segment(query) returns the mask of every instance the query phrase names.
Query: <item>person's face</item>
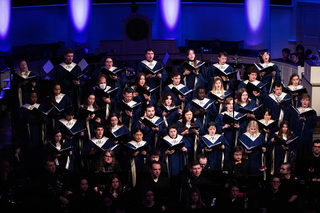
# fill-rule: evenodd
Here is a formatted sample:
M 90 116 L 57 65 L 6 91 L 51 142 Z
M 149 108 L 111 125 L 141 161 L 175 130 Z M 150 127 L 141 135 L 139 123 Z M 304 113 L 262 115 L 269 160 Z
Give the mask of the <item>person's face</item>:
M 190 50 L 187 56 L 188 60 L 192 61 L 195 60 L 195 54 L 193 50 Z
M 102 127 L 98 127 L 95 129 L 96 137 L 97 138 L 102 138 L 104 133 L 104 128 Z
M 248 93 L 247 92 L 243 92 L 241 96 L 241 102 L 246 102 L 248 99 Z
M 169 136 L 172 138 L 176 138 L 177 134 L 177 130 L 175 128 L 171 128 L 169 131 Z
M 268 62 L 269 62 L 270 55 L 268 54 L 270 53 L 264 52 L 264 55 L 263 53 L 262 58 L 265 63 Z
M 159 161 L 159 156 L 155 155 L 153 155 L 150 157 L 151 161 Z
M 166 106 L 170 106 L 172 103 L 172 97 L 171 96 L 167 96 L 167 100 L 166 98 L 165 103 Z
M 222 86 L 222 82 L 219 80 L 218 79 L 215 83 L 215 89 L 217 90 L 221 90 Z
M 62 134 L 59 132 L 55 134 L 54 138 L 55 142 L 57 142 L 61 141 L 62 137 Z
M 281 184 L 280 178 L 276 177 L 275 177 L 274 178 L 273 177 L 271 181 L 270 185 L 271 183 L 271 188 L 275 190 L 278 190 Z
M 230 190 L 230 197 L 233 199 L 237 197 L 239 193 L 239 188 L 235 186 L 233 186 Z
M 66 65 L 67 64 L 69 64 L 73 62 L 73 60 L 74 54 L 72 53 L 66 53 L 68 54 L 64 55 Z
M 292 55 L 291 58 L 291 59 L 294 63 L 298 62 L 298 57 L 296 55 Z
M 288 130 L 288 127 L 285 123 L 282 128 L 283 133 L 285 133 L 286 134 Z
M 146 60 L 150 62 L 153 61 L 154 57 L 154 52 L 152 51 L 147 51 L 146 55 L 145 53 Z
M 154 107 L 150 107 L 146 109 L 146 114 L 148 118 L 153 118 L 155 114 L 155 110 Z
M 281 86 L 279 87 L 275 86 L 274 89 L 274 91 L 275 95 L 280 96 L 282 92 L 282 87 Z
M 132 93 L 127 93 L 126 91 L 123 95 L 124 96 L 124 100 L 126 103 L 130 103 L 128 102 L 132 101 Z
M 60 85 L 55 85 L 53 89 L 53 92 L 55 96 L 59 95 L 61 93 L 61 89 Z
M 206 94 L 204 89 L 199 89 L 198 92 L 198 98 L 199 100 L 203 100 L 205 98 Z
M 294 86 L 298 86 L 299 84 L 299 77 L 298 76 L 294 76 L 291 81 L 292 85 Z
M 235 152 L 233 155 L 235 161 L 240 161 L 242 158 L 242 153 L 240 150 L 239 152 Z
M 142 75 L 141 76 L 138 83 L 139 83 L 140 86 L 144 86 L 145 84 L 145 77 L 146 76 Z
M 28 70 L 27 62 L 25 61 L 21 61 L 19 65 L 19 70 L 22 72 L 24 72 Z
M 173 85 L 179 85 L 180 84 L 181 76 L 180 75 L 172 77 Z
M 107 58 L 104 64 L 107 69 L 110 69 L 113 65 L 113 60 L 111 58 Z
M 226 63 L 227 59 L 227 57 L 222 55 L 221 57 L 218 57 L 218 60 L 220 65 L 224 65 Z
M 249 128 L 249 133 L 251 134 L 255 134 L 257 130 L 256 127 L 252 126 L 250 127 Z
M 118 122 L 118 118 L 115 116 L 114 116 L 110 118 L 110 123 L 112 127 L 113 127 L 117 126 Z
M 309 106 L 310 102 L 309 98 L 303 98 L 305 99 L 301 99 L 301 104 L 303 108 L 307 108 Z
M 269 121 L 271 120 L 271 114 L 270 116 L 269 112 L 266 112 L 264 115 L 264 120 Z
M 74 115 L 70 115 L 66 114 L 65 117 L 65 118 L 67 121 L 71 121 L 74 117 Z
M 118 178 L 114 178 L 111 183 L 112 190 L 113 189 L 118 189 L 119 187 L 119 179 Z
M 80 189 L 82 192 L 86 192 L 88 189 L 88 181 L 86 179 L 82 179 L 84 180 L 81 180 L 80 185 Z
M 159 178 L 159 177 L 161 173 L 161 165 L 159 164 L 153 164 L 151 170 L 151 174 L 152 178 L 156 179 Z
M 280 170 L 280 174 L 283 175 L 289 174 L 288 167 L 288 165 L 281 165 Z
M 37 101 L 37 94 L 35 93 L 31 93 L 30 96 L 30 104 L 32 105 L 36 103 Z
M 56 164 L 53 162 L 48 162 L 47 161 L 46 166 L 47 171 L 48 171 L 53 174 L 55 173 L 56 169 Z
M 92 106 L 94 104 L 95 100 L 95 96 L 93 95 L 89 95 L 87 101 L 89 106 Z
M 228 112 L 232 112 L 233 110 L 233 100 L 231 100 L 227 105 L 226 103 L 226 107 Z
M 283 51 L 282 54 L 283 58 L 288 58 L 289 56 L 287 52 Z
M 207 163 L 207 158 L 200 158 L 199 161 L 201 168 L 204 169 L 206 167 Z
M 135 140 L 138 142 L 142 141 L 143 136 L 142 132 L 139 131 L 135 133 L 134 136 Z
M 103 200 L 103 205 L 108 208 L 111 208 L 112 204 L 112 202 L 111 198 L 107 197 L 106 196 Z
M 145 200 L 149 203 L 151 203 L 154 199 L 154 193 L 151 191 L 147 191 L 145 195 Z
M 189 111 L 185 113 L 185 117 L 186 121 L 189 121 L 189 123 L 192 119 L 193 115 L 192 111 Z
M 197 177 L 199 177 L 201 175 L 202 169 L 200 165 L 194 165 L 193 167 L 192 165 L 191 172 L 192 176 Z
M 193 203 L 197 203 L 199 199 L 199 194 L 197 192 L 193 192 L 191 195 L 191 199 Z
M 248 77 L 250 82 L 254 82 L 255 81 L 257 77 L 257 73 L 252 73 L 248 74 Z
M 212 136 L 215 135 L 216 131 L 216 127 L 214 126 L 210 126 L 208 129 L 209 136 L 210 135 Z
M 113 160 L 113 158 L 110 152 L 106 152 L 104 156 L 104 161 L 109 164 L 111 164 Z
M 100 88 L 101 89 L 105 89 L 106 85 L 106 78 L 104 77 L 100 77 L 99 80 L 98 84 Z
M 314 143 L 312 149 L 313 153 L 317 155 L 319 155 L 320 153 L 320 143 Z

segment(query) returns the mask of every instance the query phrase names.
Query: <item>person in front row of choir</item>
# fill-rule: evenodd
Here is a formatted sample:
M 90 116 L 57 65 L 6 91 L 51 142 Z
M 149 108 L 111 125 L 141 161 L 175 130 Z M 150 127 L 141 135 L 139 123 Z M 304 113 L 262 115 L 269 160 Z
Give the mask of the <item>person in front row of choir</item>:
M 208 167 L 210 171 L 222 171 L 224 161 L 228 159 L 229 159 L 230 146 L 223 135 L 219 134 L 216 133 L 217 127 L 216 129 L 216 125 L 212 120 L 208 125 L 206 134 L 202 135 L 201 138 L 202 143 L 201 144 L 202 149 L 202 153 L 206 153 L 208 161 Z
M 275 174 L 278 175 L 279 173 L 281 164 L 291 162 L 289 163 L 293 163 L 292 161 L 295 155 L 296 150 L 297 142 L 296 140 L 291 142 L 292 143 L 287 144 L 287 142 L 295 138 L 296 138 L 296 136 L 294 132 L 292 132 L 289 126 L 289 122 L 285 120 L 281 122 L 281 123 L 279 131 L 275 132 L 274 134 L 270 136 L 271 138 L 271 143 L 268 144 L 268 150 L 270 161 L 270 171 L 271 175 Z
M 310 105 L 311 97 L 306 93 L 301 94 L 300 105 L 302 106 L 295 109 L 297 110 L 292 110 L 290 118 L 290 126 L 293 132 L 298 136 L 299 136 L 299 141 L 296 148 L 296 156 L 298 160 L 303 160 L 304 156 L 305 156 L 310 153 L 311 147 L 312 149 L 313 136 L 317 123 L 317 112 L 308 105 Z M 298 114 L 299 111 L 302 114 Z
M 265 161 L 266 143 L 264 137 L 259 131 L 259 127 L 257 121 L 253 120 L 252 119 L 247 126 L 247 131 L 240 136 L 239 141 L 239 146 L 242 146 L 245 152 L 248 157 L 248 159 L 250 167 L 250 174 L 258 176 L 260 171 L 260 167 L 265 165 Z
M 181 80 L 181 84 L 185 85 L 187 88 L 195 90 L 199 85 L 204 85 L 206 84 L 205 80 L 206 74 L 204 63 L 196 59 L 195 51 L 193 49 L 189 49 L 188 51 L 187 49 L 187 57 L 186 61 L 182 62 L 180 65 Z M 196 97 L 196 94 L 192 94 L 192 98 Z M 196 67 L 200 65 L 202 65 L 198 68 Z
M 182 135 L 178 134 L 178 128 L 175 124 L 171 124 L 167 129 L 167 135 L 162 138 L 160 145 L 163 150 L 164 155 L 164 159 L 163 159 L 166 164 L 168 172 L 168 177 L 172 179 L 177 179 L 180 172 L 187 164 L 188 162 L 188 151 L 190 154 L 191 150 L 190 144 L 186 141 Z

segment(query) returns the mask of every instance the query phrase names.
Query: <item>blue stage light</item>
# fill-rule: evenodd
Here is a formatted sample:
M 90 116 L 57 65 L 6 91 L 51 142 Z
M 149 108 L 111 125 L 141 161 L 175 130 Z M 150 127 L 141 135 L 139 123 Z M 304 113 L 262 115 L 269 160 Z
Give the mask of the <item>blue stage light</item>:
M 177 24 L 179 19 L 180 11 L 181 0 L 160 0 L 161 11 L 162 17 L 167 28 L 172 31 L 173 30 L 176 28 Z

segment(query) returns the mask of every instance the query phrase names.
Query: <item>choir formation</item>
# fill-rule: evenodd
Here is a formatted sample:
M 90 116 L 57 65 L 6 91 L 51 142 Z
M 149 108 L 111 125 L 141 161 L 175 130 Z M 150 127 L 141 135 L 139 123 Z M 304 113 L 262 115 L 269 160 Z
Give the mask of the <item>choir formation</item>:
M 228 53 L 220 52 L 217 63 L 206 67 L 204 62 L 197 60 L 194 50 L 188 50 L 186 59 L 177 70 L 167 73 L 165 64 L 154 60 L 154 50 L 146 49 L 145 59 L 138 64 L 134 79 L 128 76 L 125 68 L 114 66 L 112 58 L 106 56 L 104 66 L 87 75 L 83 73 L 79 66 L 73 62 L 74 51 L 67 48 L 64 57 L 65 61 L 54 68 L 55 78 L 49 94 L 40 98 L 41 91 L 36 75 L 29 70 L 26 60 L 21 60 L 11 83 L 15 138 L 18 142 L 16 157 L 29 182 L 17 181 L 20 185 L 38 186 L 34 196 L 22 194 L 16 202 L 21 206 L 56 212 L 86 212 L 92 210 L 122 212 L 168 212 L 180 210 L 201 212 L 208 210 L 215 212 L 259 212 L 261 208 L 271 212 L 287 210 L 298 212 L 308 203 L 317 204 L 317 193 L 311 193 L 312 185 L 320 181 L 319 160 L 319 141 L 312 141 L 318 113 L 310 107 L 310 97 L 305 87 L 300 84 L 299 74 L 292 74 L 288 85 L 283 84 L 278 68 L 271 60 L 270 54 L 266 51 L 260 55 L 261 63 L 253 64 L 247 69 L 243 80 L 237 80 L 237 70 L 227 63 Z

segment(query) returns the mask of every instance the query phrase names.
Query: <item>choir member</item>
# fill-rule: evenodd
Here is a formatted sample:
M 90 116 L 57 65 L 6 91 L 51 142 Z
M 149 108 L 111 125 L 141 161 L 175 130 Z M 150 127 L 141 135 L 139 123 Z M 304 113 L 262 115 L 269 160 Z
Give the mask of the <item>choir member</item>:
M 206 153 L 208 161 L 208 169 L 211 171 L 222 171 L 224 161 L 228 159 L 229 159 L 230 146 L 223 135 L 219 134 L 216 133 L 217 127 L 216 129 L 216 125 L 213 121 L 209 123 L 206 134 L 202 136 L 201 137 L 202 144 L 201 145 L 203 154 L 204 153 Z
M 202 124 L 203 128 L 206 129 L 209 122 L 213 120 L 215 120 L 217 113 L 214 103 L 211 99 L 207 98 L 206 99 L 206 94 L 205 87 L 203 86 L 199 86 L 195 89 L 197 94 L 196 98 L 192 99 L 187 106 L 189 108 L 193 111 L 195 118 L 199 119 Z
M 276 64 L 272 63 L 270 53 L 266 50 L 262 52 L 260 56 L 260 62 L 258 65 L 262 70 L 260 70 L 260 74 L 261 82 L 265 84 L 266 84 L 267 91 L 268 93 L 272 92 L 273 85 L 275 81 L 281 81 L 281 78 L 279 70 Z M 263 72 L 263 68 L 264 69 L 270 67 L 274 68 L 273 69 L 273 71 L 269 73 L 265 72 Z
M 64 62 L 63 62 L 56 67 L 55 74 L 55 81 L 59 82 L 61 87 L 61 92 L 69 96 L 72 101 L 72 103 L 76 110 L 77 110 L 80 105 L 81 91 L 83 87 L 85 84 L 83 73 L 80 67 L 80 66 L 73 62 L 74 56 L 74 52 L 71 48 L 67 48 L 64 55 Z
M 232 94 L 231 92 L 224 89 L 222 80 L 218 75 L 216 78 L 215 76 L 212 86 L 212 90 L 207 93 L 207 97 L 213 100 L 214 100 L 216 109 L 217 109 L 217 113 L 219 114 L 223 111 L 224 111 L 225 106 L 224 105 L 225 99 L 231 95 Z
M 214 79 L 217 76 L 221 77 L 223 81 L 223 85 L 224 89 L 232 91 L 234 91 L 236 82 L 234 74 L 234 70 L 230 65 L 225 62 L 227 62 L 228 54 L 225 52 L 220 52 L 218 56 L 218 63 L 216 63 L 209 67 L 207 74 L 208 84 L 207 83 L 208 86 L 207 91 L 211 91 Z
M 196 57 L 195 53 L 193 49 L 189 49 L 188 51 L 187 49 L 187 57 L 186 61 L 182 62 L 180 65 L 180 72 L 182 77 L 181 80 L 181 84 L 185 85 L 187 88 L 196 90 L 195 89 L 200 85 L 206 86 L 206 83 L 205 79 L 206 75 L 205 66 L 204 65 L 205 63 L 201 61 L 196 59 Z M 192 97 L 193 97 L 197 96 L 194 93 Z
M 168 177 L 172 179 L 177 179 L 178 176 L 180 172 L 187 164 L 187 161 L 188 151 L 190 154 L 191 150 L 190 144 L 186 141 L 182 135 L 178 134 L 178 128 L 175 124 L 171 124 L 167 129 L 167 135 L 162 138 L 161 142 L 161 146 L 164 151 L 164 159 L 163 159 L 166 164 L 168 172 Z
M 259 131 L 259 127 L 257 121 L 253 120 L 251 121 L 250 121 L 247 127 L 247 131 L 240 136 L 239 141 L 239 146 L 243 147 L 246 154 L 247 154 L 250 167 L 250 174 L 256 175 L 258 176 L 260 171 L 260 167 L 265 165 L 265 158 L 264 154 L 266 151 L 266 143 L 263 135 Z
M 163 118 L 163 119 L 166 124 L 166 126 L 169 126 L 171 124 L 176 123 L 179 119 L 182 113 L 181 106 L 177 106 L 173 100 L 173 94 L 171 93 L 166 93 L 162 95 L 161 102 L 159 105 L 156 109 L 156 115 Z

